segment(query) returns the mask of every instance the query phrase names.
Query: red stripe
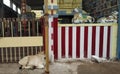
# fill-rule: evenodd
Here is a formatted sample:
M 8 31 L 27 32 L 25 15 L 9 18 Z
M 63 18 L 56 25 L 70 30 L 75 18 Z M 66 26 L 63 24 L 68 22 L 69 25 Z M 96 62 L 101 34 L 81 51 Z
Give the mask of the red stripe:
M 102 25 L 100 28 L 100 37 L 99 50 L 99 57 L 102 57 L 103 53 L 103 39 L 104 31 L 104 27 Z
M 92 55 L 95 55 L 95 47 L 96 35 L 96 26 L 93 26 L 92 29 Z
M 69 27 L 69 57 L 72 57 L 72 27 Z
M 51 38 L 53 41 L 54 37 L 54 34 L 51 34 Z
M 54 25 L 53 21 L 52 23 L 51 21 L 51 27 L 55 26 Z
M 58 57 L 58 18 L 54 18 L 54 56 L 55 54 L 54 58 L 57 59 Z
M 111 27 L 109 25 L 108 29 L 108 33 L 107 44 L 107 58 L 110 58 L 110 36 L 111 32 L 110 34 L 111 30 Z
M 62 27 L 61 37 L 62 36 L 61 38 L 62 42 L 61 40 L 62 45 L 61 43 L 62 47 L 62 56 L 64 59 L 65 55 L 65 27 Z
M 77 27 L 76 38 L 76 57 L 79 58 L 80 58 L 80 27 Z
M 51 47 L 52 52 L 54 48 L 52 44 Z
M 87 56 L 88 52 L 87 54 L 88 48 L 87 50 L 88 44 L 88 27 L 85 27 L 84 36 L 84 57 L 87 58 Z

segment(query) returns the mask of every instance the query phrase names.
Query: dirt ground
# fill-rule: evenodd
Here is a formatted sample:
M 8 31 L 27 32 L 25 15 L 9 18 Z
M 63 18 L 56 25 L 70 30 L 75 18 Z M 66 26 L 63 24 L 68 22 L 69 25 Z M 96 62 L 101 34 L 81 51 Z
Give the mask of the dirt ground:
M 120 62 L 116 62 L 102 63 L 96 63 L 89 61 L 91 60 L 86 61 L 86 60 L 84 61 L 79 61 L 69 62 L 71 61 L 63 62 L 56 62 L 52 64 L 50 64 L 50 68 L 48 69 L 50 69 L 50 73 L 48 74 L 120 74 Z M 0 74 L 46 74 L 44 69 L 26 70 L 28 69 L 23 70 L 19 70 L 19 64 L 17 63 L 9 63 L 7 64 L 0 64 Z
M 113 62 L 115 63 L 111 62 L 112 63 L 89 63 L 85 64 L 87 63 L 79 65 L 77 69 L 78 73 L 79 74 L 120 74 L 120 62 Z

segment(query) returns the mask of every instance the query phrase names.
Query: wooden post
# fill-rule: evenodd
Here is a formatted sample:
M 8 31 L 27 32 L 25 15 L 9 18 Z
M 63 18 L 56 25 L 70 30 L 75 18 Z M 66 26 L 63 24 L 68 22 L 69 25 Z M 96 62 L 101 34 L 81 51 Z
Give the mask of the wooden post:
M 45 15 L 45 48 L 46 60 L 46 72 L 49 73 L 49 52 L 48 47 L 49 43 L 48 45 L 49 42 L 48 37 L 49 39 L 48 32 L 48 15 Z
M 45 72 L 48 73 L 49 73 L 49 55 L 48 44 L 49 46 L 48 42 L 49 44 L 48 37 L 49 39 L 48 34 L 48 15 L 49 17 L 48 12 L 48 0 L 44 0 L 44 4 L 45 10 L 44 8 L 45 13 L 44 18 L 45 19 L 44 23 L 45 29 L 44 27 L 45 33 L 45 39 L 44 37 L 45 41 L 45 47 L 46 61 L 46 65 Z
M 48 0 L 44 0 L 44 9 L 45 7 L 44 12 L 44 13 L 48 13 Z

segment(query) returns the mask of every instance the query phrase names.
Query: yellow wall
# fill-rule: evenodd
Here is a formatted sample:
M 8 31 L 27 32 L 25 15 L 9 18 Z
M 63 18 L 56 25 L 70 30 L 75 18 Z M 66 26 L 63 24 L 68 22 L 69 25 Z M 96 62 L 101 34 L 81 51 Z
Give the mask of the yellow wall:
M 82 9 L 82 0 L 58 0 L 59 11 L 64 11 L 64 9 L 67 13 L 71 13 L 71 12 L 74 8 L 78 7 Z
M 1 36 L 0 41 L 0 47 L 20 47 L 33 46 L 43 46 L 43 37 L 41 36 L 37 37 L 6 37 L 2 38 Z
M 117 35 L 118 25 L 113 25 L 112 28 L 112 35 L 111 33 L 112 37 L 111 40 L 112 38 L 111 42 L 112 40 L 112 45 L 111 43 L 112 47 L 111 45 L 112 49 L 112 57 L 116 57 L 117 53 L 117 49 L 116 51 L 117 47 Z

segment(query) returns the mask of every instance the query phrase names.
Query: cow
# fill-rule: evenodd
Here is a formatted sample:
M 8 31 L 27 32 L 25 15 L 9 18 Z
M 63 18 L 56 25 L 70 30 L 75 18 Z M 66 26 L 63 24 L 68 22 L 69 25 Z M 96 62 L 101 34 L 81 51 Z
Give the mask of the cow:
M 30 55 L 26 56 L 21 59 L 20 59 L 18 63 L 21 65 L 19 69 L 34 69 L 38 68 L 43 69 L 45 68 L 45 60 L 46 58 L 44 52 L 39 52 L 38 54 L 34 55 Z

